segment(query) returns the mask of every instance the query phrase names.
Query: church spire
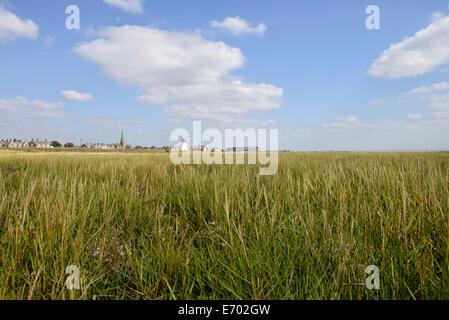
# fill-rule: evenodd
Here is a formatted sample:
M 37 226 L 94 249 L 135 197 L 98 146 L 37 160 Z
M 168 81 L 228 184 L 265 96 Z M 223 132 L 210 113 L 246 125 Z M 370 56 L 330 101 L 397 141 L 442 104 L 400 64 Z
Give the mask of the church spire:
M 120 144 L 123 149 L 126 147 L 124 136 L 124 132 L 122 128 L 122 132 Z

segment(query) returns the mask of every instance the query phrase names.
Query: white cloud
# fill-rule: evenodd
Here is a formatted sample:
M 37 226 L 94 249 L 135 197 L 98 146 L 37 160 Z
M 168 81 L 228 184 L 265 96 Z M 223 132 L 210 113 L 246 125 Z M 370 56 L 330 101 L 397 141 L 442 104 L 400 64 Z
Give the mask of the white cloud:
M 24 120 L 29 120 L 40 121 L 61 118 L 66 116 L 64 103 L 60 102 L 50 102 L 39 100 L 29 100 L 23 97 L 15 97 L 17 98 L 5 99 L 0 99 L 0 118 L 9 122 L 12 122 Z
M 409 94 L 414 94 L 429 93 L 429 92 L 445 90 L 449 89 L 449 83 L 448 81 L 444 81 L 439 83 L 438 83 L 430 85 L 431 86 L 423 86 L 412 90 L 407 93 Z
M 95 99 L 94 98 L 91 94 L 85 93 L 80 93 L 76 91 L 70 90 L 64 90 L 66 91 L 61 91 L 61 94 L 65 99 L 78 102 L 83 102 L 92 101 Z
M 393 44 L 386 50 L 382 54 L 378 59 L 374 61 L 368 73 L 375 76 L 381 76 L 389 78 L 395 78 L 412 76 L 424 74 L 435 70 L 438 66 L 443 65 L 449 62 L 449 17 L 445 16 L 437 15 L 429 26 L 415 33 L 413 36 L 404 38 L 401 42 Z
M 143 13 L 143 5 L 145 4 L 145 0 L 104 0 L 102 1 L 112 6 L 114 6 L 122 9 L 129 12 L 134 13 Z
M 435 109 L 448 109 L 449 111 L 449 94 L 443 94 L 439 95 L 437 94 L 433 94 L 429 96 L 430 102 L 430 106 Z
M 104 74 L 122 84 L 136 86 L 146 92 L 136 99 L 144 103 L 163 105 L 171 105 L 164 110 L 174 120 L 201 119 L 213 119 L 219 121 L 231 121 L 233 117 L 239 117 L 252 110 L 268 110 L 280 107 L 284 90 L 269 84 L 246 83 L 232 78 L 229 73 L 244 66 L 245 58 L 239 49 L 231 47 L 222 42 L 216 42 L 204 39 L 199 34 L 155 29 L 136 26 L 124 26 L 120 27 L 109 27 L 99 31 L 100 39 L 78 45 L 74 50 L 83 57 L 99 64 Z
M 169 116 L 169 122 L 179 123 L 185 120 L 207 120 L 224 125 L 233 126 L 253 126 L 257 125 L 264 126 L 271 125 L 275 123 L 273 120 L 264 121 L 257 119 L 245 117 L 241 114 L 236 114 L 225 112 L 220 112 L 220 110 L 215 110 L 208 107 L 202 106 L 180 105 L 173 105 L 165 109 L 166 114 Z
M 358 117 L 354 116 L 347 116 L 349 117 L 337 118 L 334 122 L 330 123 L 325 123 L 320 126 L 327 129 L 331 132 L 349 132 L 355 129 L 364 129 L 371 130 L 375 129 L 379 130 L 376 134 L 382 134 L 389 130 L 393 128 L 413 128 L 418 125 L 415 123 L 403 121 L 395 121 L 391 120 L 374 122 L 362 122 Z
M 203 107 L 210 111 L 239 114 L 242 114 L 250 110 L 269 110 L 280 106 L 283 90 L 272 85 L 245 83 L 238 80 L 234 81 L 230 80 L 218 80 L 213 82 L 179 86 L 168 86 L 156 89 L 151 89 L 152 95 L 144 95 L 138 98 L 139 102 L 162 103 L 180 101 L 199 107 Z
M 252 33 L 256 34 L 263 35 L 267 29 L 266 24 L 261 23 L 256 27 L 252 27 L 247 21 L 237 16 L 235 17 L 229 17 L 225 18 L 222 22 L 215 21 L 215 20 L 211 22 L 211 26 L 215 28 L 225 29 L 229 31 L 235 35 L 240 35 L 246 33 Z
M 408 119 L 413 120 L 420 119 L 423 117 L 421 116 L 423 115 L 419 114 L 408 113 L 407 116 Z
M 0 39 L 8 39 L 6 40 L 14 39 L 22 37 L 36 39 L 38 36 L 39 27 L 31 20 L 22 20 L 13 13 L 8 11 L 0 6 Z
M 165 109 L 165 112 L 172 118 L 181 120 L 207 119 L 219 122 L 228 123 L 258 123 L 258 121 L 253 119 L 242 119 L 246 113 L 252 110 L 268 110 L 280 107 L 282 102 L 283 90 L 272 85 L 247 83 L 237 80 L 219 80 L 214 82 L 180 86 L 168 86 L 161 88 L 150 89 L 151 95 L 142 95 L 137 100 L 144 103 L 157 104 L 183 102 L 180 104 L 175 104 Z
M 145 27 L 125 25 L 121 27 L 109 27 L 97 32 L 101 38 L 91 42 L 79 44 L 75 49 L 77 53 L 86 58 L 99 64 L 106 76 L 114 79 L 123 84 L 134 85 L 146 90 L 156 87 L 165 86 L 178 86 L 211 82 L 227 75 L 231 70 L 242 67 L 244 59 L 240 49 L 230 47 L 222 42 L 214 42 L 203 39 L 198 35 L 175 31 L 171 32 Z
M 449 94 L 432 94 L 428 97 L 429 101 L 429 107 L 435 110 L 432 114 L 434 116 L 438 118 L 449 118 Z
M 449 136 L 449 119 L 423 120 L 416 119 L 412 120 L 403 120 L 397 121 L 393 120 L 373 122 L 356 121 L 357 117 L 348 117 L 339 119 L 332 123 L 310 128 L 279 128 L 280 145 L 280 149 L 289 148 L 294 150 L 313 151 L 329 151 L 333 150 L 344 151 L 356 151 L 365 150 L 369 151 L 392 150 L 448 150 L 449 146 L 447 137 Z M 346 126 L 341 124 L 346 122 Z

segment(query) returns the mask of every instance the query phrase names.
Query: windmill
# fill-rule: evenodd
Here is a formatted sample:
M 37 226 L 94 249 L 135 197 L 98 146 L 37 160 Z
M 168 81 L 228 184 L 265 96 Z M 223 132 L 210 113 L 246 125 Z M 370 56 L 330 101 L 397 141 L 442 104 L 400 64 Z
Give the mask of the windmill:
M 187 142 L 187 140 L 185 140 L 181 135 L 179 138 L 181 144 L 180 149 L 180 151 L 188 151 L 190 150 L 189 146 Z

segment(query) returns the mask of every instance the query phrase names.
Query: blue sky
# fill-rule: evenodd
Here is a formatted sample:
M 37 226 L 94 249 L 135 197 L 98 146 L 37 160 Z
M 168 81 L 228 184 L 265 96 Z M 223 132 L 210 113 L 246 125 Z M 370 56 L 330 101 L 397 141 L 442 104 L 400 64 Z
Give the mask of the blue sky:
M 169 145 L 170 130 L 178 127 L 191 129 L 193 120 L 202 120 L 204 128 L 275 128 L 279 130 L 280 148 L 294 150 L 431 150 L 449 149 L 449 2 L 435 0 L 430 2 L 405 0 L 389 1 L 321 1 L 145 0 L 40 0 L 0 0 L 0 138 L 37 138 L 79 143 L 89 141 L 118 142 L 123 127 L 128 143 L 136 145 Z M 368 30 L 365 25 L 367 5 L 377 5 L 380 10 L 380 30 Z M 76 4 L 80 10 L 80 30 L 66 30 L 66 8 Z

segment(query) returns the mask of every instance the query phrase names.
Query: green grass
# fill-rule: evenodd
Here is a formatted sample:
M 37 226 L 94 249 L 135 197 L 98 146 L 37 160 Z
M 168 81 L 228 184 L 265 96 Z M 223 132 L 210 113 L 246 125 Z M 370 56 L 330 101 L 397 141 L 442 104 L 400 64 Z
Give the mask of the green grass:
M 117 299 L 449 299 L 449 276 L 448 271 L 449 153 L 280 153 L 279 171 L 273 176 L 258 176 L 258 166 L 236 165 L 172 165 L 168 154 L 34 153 L 0 152 L 0 299 L 91 299 L 97 294 Z M 381 272 L 380 290 L 369 290 L 355 283 L 365 282 L 364 268 L 369 265 L 377 265 Z M 65 268 L 76 264 L 81 270 L 81 290 L 67 290 Z

